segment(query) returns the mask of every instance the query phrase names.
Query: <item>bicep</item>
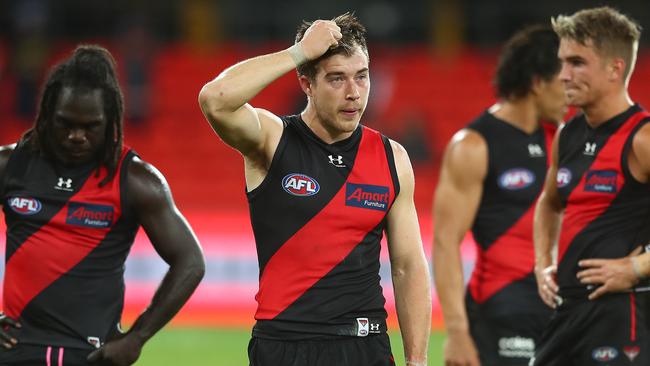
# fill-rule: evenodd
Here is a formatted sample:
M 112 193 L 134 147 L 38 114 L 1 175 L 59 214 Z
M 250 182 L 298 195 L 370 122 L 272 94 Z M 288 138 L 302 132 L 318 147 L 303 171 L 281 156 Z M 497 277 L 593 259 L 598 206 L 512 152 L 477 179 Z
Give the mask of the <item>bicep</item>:
M 391 141 L 393 148 L 400 187 L 400 192 L 387 215 L 387 236 L 391 262 L 395 263 L 405 258 L 413 256 L 419 257 L 422 253 L 422 244 L 417 214 L 413 198 L 414 190 L 414 174 L 408 156 L 403 148 Z
M 168 185 L 163 176 L 151 166 L 140 169 L 139 174 L 132 174 L 129 178 L 130 197 L 132 198 L 133 208 L 140 224 L 143 228 L 154 248 L 162 258 L 169 264 L 174 263 L 186 254 L 201 253 L 198 241 L 189 224 L 177 208 L 174 202 Z

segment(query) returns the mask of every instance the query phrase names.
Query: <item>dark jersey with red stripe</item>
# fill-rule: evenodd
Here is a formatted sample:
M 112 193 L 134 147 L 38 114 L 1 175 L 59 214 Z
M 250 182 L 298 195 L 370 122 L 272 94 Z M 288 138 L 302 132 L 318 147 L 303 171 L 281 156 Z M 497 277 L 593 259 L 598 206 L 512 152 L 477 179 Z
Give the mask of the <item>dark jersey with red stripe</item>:
M 590 258 L 618 258 L 626 256 L 638 245 L 647 244 L 650 237 L 649 227 L 650 209 L 650 187 L 637 181 L 630 173 L 627 160 L 634 135 L 649 120 L 650 115 L 639 106 L 635 105 L 621 114 L 595 128 L 590 127 L 583 115 L 577 116 L 562 129 L 559 140 L 559 161 L 557 177 L 557 185 L 564 209 L 562 224 L 558 247 L 558 284 L 564 288 L 578 287 L 580 284 L 576 277 L 579 260 Z
M 469 293 L 473 301 L 482 305 L 483 311 L 495 316 L 516 313 L 547 312 L 547 308 L 542 302 L 538 295 L 534 276 L 533 215 L 535 203 L 542 190 L 550 158 L 550 149 L 556 126 L 544 123 L 534 133 L 529 134 L 485 111 L 477 120 L 469 124 L 468 128 L 477 132 L 486 140 L 488 151 L 488 169 L 483 185 L 483 191 L 480 203 L 471 231 L 477 244 L 477 259 L 473 273 L 469 283 Z
M 314 134 L 299 116 L 283 117 L 285 127 L 265 180 L 248 195 L 252 225 L 256 241 L 260 272 L 260 286 L 256 298 L 258 305 L 253 335 L 261 338 L 294 339 L 348 335 L 366 335 L 378 330 L 377 323 L 384 329 L 386 315 L 379 275 L 380 242 L 386 225 L 386 216 L 399 190 L 392 150 L 388 139 L 377 132 L 360 125 L 348 139 L 327 145 Z
M 107 171 L 102 167 L 98 175 L 96 164 L 72 169 L 60 166 L 19 144 L 10 157 L 5 173 L 4 188 L 1 193 L 7 229 L 6 256 L 3 295 L 4 313 L 22 322 L 22 328 L 10 331 L 21 343 L 78 348 L 92 348 L 103 342 L 108 334 L 115 331 L 122 312 L 124 292 L 124 264 L 138 228 L 137 222 L 124 204 L 128 163 L 135 154 L 128 149 L 123 148 L 117 175 L 101 188 L 98 184 L 106 177 Z

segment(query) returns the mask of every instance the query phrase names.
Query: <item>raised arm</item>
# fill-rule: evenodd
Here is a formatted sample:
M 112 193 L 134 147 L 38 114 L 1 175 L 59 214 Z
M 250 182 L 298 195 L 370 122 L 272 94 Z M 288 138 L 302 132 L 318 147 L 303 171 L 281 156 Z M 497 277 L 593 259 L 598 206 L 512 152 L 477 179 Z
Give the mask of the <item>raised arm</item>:
M 152 166 L 137 158 L 130 164 L 127 192 L 130 204 L 153 246 L 162 259 L 169 265 L 169 269 L 157 290 L 149 306 L 137 319 L 128 332 L 106 343 L 103 347 L 89 355 L 89 361 L 119 365 L 130 365 L 136 361 L 145 342 L 166 324 L 183 306 L 198 285 L 203 276 L 205 268 L 204 259 L 199 243 L 190 226 L 174 204 L 169 187 L 163 176 Z
M 400 186 L 400 192 L 388 214 L 387 221 L 387 235 L 397 313 L 403 340 L 404 351 L 407 366 L 422 366 L 426 365 L 431 319 L 431 296 L 430 275 L 422 244 L 415 205 L 413 200 L 414 188 L 414 176 L 408 155 L 404 148 L 391 140 Z
M 549 306 L 555 308 L 558 289 L 555 279 L 556 266 L 553 262 L 553 258 L 552 251 L 558 239 L 560 231 L 563 210 L 557 187 L 558 157 L 558 150 L 559 138 L 561 131 L 561 127 L 556 134 L 552 147 L 552 161 L 547 173 L 544 188 L 540 197 L 536 205 L 534 216 L 534 229 L 535 265 L 535 273 L 538 287 L 538 291 L 543 301 Z
M 245 156 L 254 157 L 264 152 L 270 160 L 281 134 L 282 124 L 278 117 L 267 111 L 253 108 L 248 102 L 268 85 L 275 80 L 308 60 L 315 59 L 323 54 L 341 38 L 340 28 L 332 21 L 317 20 L 306 32 L 302 40 L 293 46 L 282 51 L 249 59 L 230 67 L 204 86 L 199 95 L 199 103 L 204 114 L 214 130 L 226 143 L 241 152 Z
M 487 173 L 488 155 L 486 141 L 476 132 L 469 130 L 461 130 L 454 137 L 448 146 L 444 155 L 439 181 L 435 192 L 434 211 L 435 226 L 433 259 L 434 263 L 434 277 L 448 335 L 444 350 L 445 365 L 465 365 L 472 366 L 479 365 L 478 353 L 469 331 L 469 325 L 464 300 L 464 287 L 463 270 L 460 252 L 460 244 L 473 223 L 482 196 L 483 182 Z

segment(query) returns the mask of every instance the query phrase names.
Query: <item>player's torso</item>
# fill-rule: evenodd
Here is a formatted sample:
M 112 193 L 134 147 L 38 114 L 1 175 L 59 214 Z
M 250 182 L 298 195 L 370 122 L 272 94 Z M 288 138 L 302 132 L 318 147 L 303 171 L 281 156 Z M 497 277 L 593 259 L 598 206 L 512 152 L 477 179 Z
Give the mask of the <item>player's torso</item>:
M 535 297 L 536 289 L 532 274 L 534 258 L 534 251 L 532 237 L 532 223 L 535 202 L 542 190 L 550 158 L 550 148 L 556 127 L 544 124 L 532 133 L 528 133 L 486 112 L 467 127 L 482 135 L 487 144 L 488 154 L 488 167 L 480 203 L 471 231 L 477 244 L 477 259 L 469 289 L 474 301 L 496 310 L 508 308 L 512 310 L 512 305 L 522 303 L 520 309 L 531 308 L 525 302 L 533 296 L 536 306 L 540 305 Z
M 578 269 L 577 263 L 580 259 L 591 258 L 616 258 L 626 256 L 636 246 L 646 244 L 650 236 L 648 230 L 648 215 L 650 211 L 650 191 L 647 185 L 639 183 L 629 172 L 628 163 L 628 154 L 634 134 L 646 122 L 648 115 L 637 105 L 595 128 L 590 127 L 583 116 L 578 116 L 566 125 L 561 133 L 559 143 L 559 161 L 557 177 L 557 187 L 564 209 L 562 225 L 558 247 L 558 280 L 561 286 L 580 286 L 575 276 Z
M 56 165 L 25 147 L 18 147 L 13 153 L 7 166 L 2 197 L 7 230 L 6 259 L 3 301 L 6 315 L 20 319 L 24 326 L 20 336 L 22 341 L 37 344 L 57 339 L 70 346 L 87 345 L 96 338 L 100 341 L 120 317 L 123 298 L 123 265 L 134 238 L 137 227 L 123 203 L 123 183 L 127 173 L 120 169 L 114 178 L 101 188 L 98 183 L 107 175 L 104 167 L 98 176 L 96 166 L 69 168 Z M 130 160 L 133 154 L 124 149 L 121 161 Z
M 357 317 L 385 317 L 384 301 L 379 284 L 379 264 L 380 242 L 385 224 L 385 219 L 399 189 L 390 145 L 379 133 L 361 126 L 348 139 L 332 144 L 325 144 L 297 117 L 288 117 L 286 126 L 266 178 L 261 185 L 248 195 L 260 266 L 260 289 L 256 297 L 259 304 L 256 316 L 258 327 L 266 321 L 329 324 L 348 321 Z

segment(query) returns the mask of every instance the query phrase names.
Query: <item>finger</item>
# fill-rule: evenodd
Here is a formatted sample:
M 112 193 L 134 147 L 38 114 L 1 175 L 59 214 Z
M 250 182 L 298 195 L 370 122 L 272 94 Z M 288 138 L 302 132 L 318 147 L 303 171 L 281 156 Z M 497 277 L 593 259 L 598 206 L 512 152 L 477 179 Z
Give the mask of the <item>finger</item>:
M 7 333 L 3 332 L 0 332 L 0 338 L 2 338 L 2 342 L 7 342 L 12 344 L 10 345 L 15 345 L 18 343 L 16 338 L 13 337 Z
M 607 286 L 603 286 L 599 287 L 588 296 L 588 297 L 590 300 L 594 300 L 607 293 L 608 291 L 608 290 Z
M 559 290 L 559 288 L 556 282 L 553 277 L 549 276 L 545 279 L 545 281 L 549 288 L 549 290 L 553 292 L 553 295 L 556 295 Z
M 577 263 L 581 267 L 601 267 L 609 261 L 610 260 L 596 259 L 585 259 L 587 260 L 582 260 Z
M 592 276 L 599 275 L 601 271 L 598 267 L 598 269 L 594 268 L 590 268 L 592 269 L 586 269 L 578 272 L 577 274 L 577 278 L 579 279 Z

